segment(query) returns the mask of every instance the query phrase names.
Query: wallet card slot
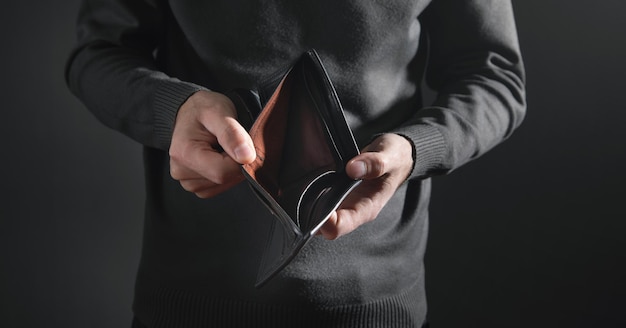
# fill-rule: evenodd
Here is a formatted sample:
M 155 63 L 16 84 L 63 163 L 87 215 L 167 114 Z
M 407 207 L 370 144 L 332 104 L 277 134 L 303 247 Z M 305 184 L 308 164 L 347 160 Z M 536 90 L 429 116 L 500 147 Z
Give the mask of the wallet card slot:
M 286 76 L 279 84 L 277 91 L 260 114 L 250 131 L 250 135 L 254 144 L 257 156 L 254 162 L 243 166 L 248 175 L 259 184 L 276 200 L 280 193 L 279 175 L 281 168 L 281 160 L 287 131 L 290 90 L 291 86 Z
M 335 153 L 339 156 L 339 161 L 345 163 L 352 158 L 358 155 L 359 151 L 355 141 L 351 130 L 346 121 L 339 98 L 327 72 L 322 63 L 317 53 L 313 50 L 308 53 L 307 58 L 316 69 L 303 70 L 303 78 L 311 99 L 318 99 L 317 107 L 325 125 L 328 130 L 328 135 L 332 144 L 336 149 Z
M 342 158 L 341 154 L 333 137 L 333 134 L 329 125 L 328 108 L 325 103 L 314 100 L 324 98 L 319 94 L 319 90 L 316 85 L 315 81 L 309 81 L 310 78 L 305 70 L 302 70 L 302 77 L 303 85 L 307 93 L 307 99 L 310 99 L 320 119 L 324 129 L 323 137 L 327 140 L 327 147 L 332 145 L 332 154 L 336 163 L 343 163 L 346 159 Z
M 309 190 L 311 185 L 322 176 L 334 171 L 327 169 L 318 169 L 320 170 L 311 171 L 305 176 L 288 184 L 281 185 L 281 193 L 277 201 L 283 209 L 289 216 L 295 225 L 302 230 L 302 225 L 299 219 L 299 215 L 302 198 Z
M 298 222 L 297 223 L 301 231 L 307 231 L 321 223 L 330 213 L 318 213 L 322 215 L 316 215 L 315 210 L 318 206 L 319 201 L 332 185 L 332 184 L 336 177 L 336 172 L 330 171 L 319 176 L 308 185 L 302 193 L 298 202 L 296 217 Z

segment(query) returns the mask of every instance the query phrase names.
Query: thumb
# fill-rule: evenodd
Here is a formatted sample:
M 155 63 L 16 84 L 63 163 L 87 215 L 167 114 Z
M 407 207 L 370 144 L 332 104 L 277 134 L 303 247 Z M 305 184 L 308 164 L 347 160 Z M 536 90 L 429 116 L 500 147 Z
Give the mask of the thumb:
M 254 161 L 256 157 L 256 154 L 253 143 L 250 136 L 245 129 L 241 126 L 237 120 L 231 117 L 225 117 L 221 129 L 216 133 L 216 137 L 220 145 L 228 155 L 240 164 L 248 164 Z
M 396 134 L 388 133 L 380 136 L 362 150 L 364 152 L 350 160 L 346 166 L 346 172 L 352 179 L 375 179 L 390 173 L 406 178 L 413 166 L 413 148 L 409 141 L 405 138 Z
M 348 162 L 346 166 L 346 172 L 349 177 L 357 180 L 360 179 L 374 179 L 380 177 L 386 173 L 386 168 L 387 166 L 385 158 L 383 154 L 379 152 L 366 152 L 357 156 Z
M 214 135 L 222 149 L 233 159 L 240 164 L 247 164 L 252 162 L 256 159 L 256 154 L 253 143 L 250 136 L 246 130 L 237 120 L 237 113 L 234 105 L 230 99 L 221 93 L 210 92 L 210 110 L 200 117 L 202 123 L 208 131 Z

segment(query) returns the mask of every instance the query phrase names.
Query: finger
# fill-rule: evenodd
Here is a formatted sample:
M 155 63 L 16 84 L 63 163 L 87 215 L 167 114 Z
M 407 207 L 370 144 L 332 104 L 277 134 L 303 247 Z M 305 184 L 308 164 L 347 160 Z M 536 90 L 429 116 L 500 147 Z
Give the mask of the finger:
M 322 226 L 319 231 L 324 238 L 328 240 L 334 240 L 350 233 L 363 224 L 372 221 L 376 216 L 367 215 L 363 216 L 362 213 L 375 213 L 376 215 L 380 212 L 380 208 L 370 210 L 365 212 L 357 210 L 353 208 L 345 208 L 343 209 L 339 209 L 331 214 L 331 217 Z
M 198 197 L 204 199 L 213 197 L 231 188 L 235 185 L 241 181 L 237 180 L 233 180 L 228 183 L 219 185 L 218 184 L 214 184 L 205 180 L 201 182 L 197 180 L 186 180 L 181 182 L 181 184 L 185 190 L 192 192 Z
M 186 180 L 181 180 L 179 181 L 184 190 L 194 193 L 196 193 L 201 192 L 212 188 L 213 187 L 217 186 L 217 184 L 205 179 L 184 179 Z
M 209 132 L 215 135 L 219 144 L 224 150 L 229 155 L 237 162 L 241 164 L 247 164 L 252 162 L 256 157 L 254 146 L 250 136 L 243 126 L 236 120 L 236 111 L 231 101 L 225 96 L 218 94 L 218 97 L 223 98 L 219 104 L 222 106 L 222 110 L 205 111 L 200 118 L 201 122 Z
M 175 148 L 173 147 L 170 156 L 174 169 L 180 169 L 187 173 L 194 172 L 204 178 L 216 184 L 225 184 L 234 179 L 238 180 L 241 175 L 240 165 L 231 158 L 228 154 L 224 153 L 218 152 L 204 142 L 187 142 Z M 198 178 L 191 173 L 189 178 Z
M 378 179 L 364 181 L 350 193 L 342 203 L 337 211 L 334 212 L 320 230 L 321 234 L 327 239 L 332 240 L 351 232 L 361 225 L 374 220 L 383 207 L 392 195 L 395 189 L 394 185 L 389 183 L 388 179 L 382 178 Z
M 211 198 L 221 193 L 226 191 L 234 186 L 235 184 L 230 184 L 226 185 L 216 185 L 216 186 L 206 190 L 200 192 L 196 192 L 195 195 L 199 198 L 206 199 Z
M 170 158 L 170 174 L 173 179 L 180 181 L 185 180 L 202 179 L 207 180 L 203 176 L 194 171 L 191 170 L 184 166 L 179 164 L 176 160 Z
M 320 232 L 323 237 L 328 240 L 334 240 L 340 237 L 348 234 L 353 231 L 361 225 L 370 221 L 361 216 L 358 210 L 351 208 L 347 208 L 345 209 L 339 209 L 331 214 L 331 216 L 320 229 Z M 378 213 L 379 209 L 375 212 Z
M 330 240 L 334 240 L 339 237 L 339 234 L 337 228 L 337 213 L 335 210 L 330 216 L 329 218 L 322 226 L 318 231 L 317 234 L 323 236 L 325 239 Z

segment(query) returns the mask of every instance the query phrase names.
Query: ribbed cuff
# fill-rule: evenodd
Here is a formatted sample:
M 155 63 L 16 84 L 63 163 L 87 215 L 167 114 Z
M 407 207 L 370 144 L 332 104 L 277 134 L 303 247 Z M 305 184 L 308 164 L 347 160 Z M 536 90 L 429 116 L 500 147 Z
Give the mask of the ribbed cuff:
M 166 150 L 170 146 L 173 129 L 178 110 L 189 97 L 196 92 L 202 90 L 206 90 L 206 88 L 190 83 L 181 81 L 177 79 L 168 79 L 161 82 L 157 89 L 154 101 L 154 131 L 156 144 L 158 148 Z
M 446 151 L 446 145 L 445 140 L 442 134 L 436 127 L 425 124 L 420 124 L 400 128 L 389 132 L 405 137 L 413 144 L 413 154 L 414 164 L 413 169 L 407 179 L 411 179 L 428 176 L 432 171 L 440 168 Z

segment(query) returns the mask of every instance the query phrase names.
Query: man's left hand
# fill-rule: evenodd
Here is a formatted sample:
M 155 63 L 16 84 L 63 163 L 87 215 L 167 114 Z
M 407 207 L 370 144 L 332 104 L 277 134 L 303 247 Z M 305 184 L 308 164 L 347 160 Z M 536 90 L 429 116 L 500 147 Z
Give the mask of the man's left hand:
M 351 232 L 364 223 L 374 220 L 396 190 L 406 179 L 410 173 L 413 166 L 412 144 L 402 136 L 394 134 L 383 134 L 363 149 L 362 153 L 349 161 L 346 167 L 346 172 L 351 178 L 364 180 L 346 198 L 336 211 L 332 213 L 329 219 L 319 231 L 326 239 L 332 240 Z

